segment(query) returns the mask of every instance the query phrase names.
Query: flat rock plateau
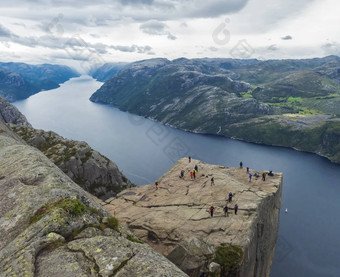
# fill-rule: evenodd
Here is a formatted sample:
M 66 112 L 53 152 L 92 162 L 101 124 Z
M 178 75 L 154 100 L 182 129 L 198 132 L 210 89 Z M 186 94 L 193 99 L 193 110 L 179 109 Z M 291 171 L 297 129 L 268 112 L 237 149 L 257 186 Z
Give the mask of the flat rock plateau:
M 253 175 L 251 182 L 245 168 L 230 168 L 222 166 L 206 164 L 197 160 L 193 160 L 189 163 L 188 158 L 182 158 L 166 173 L 158 181 L 158 188 L 153 184 L 130 188 L 120 193 L 117 198 L 112 198 L 101 203 L 109 212 L 132 230 L 142 241 L 146 242 L 159 252 L 163 254 L 190 276 L 200 276 L 204 272 L 220 271 L 221 276 L 263 277 L 269 275 L 278 233 L 282 186 L 282 174 L 274 172 L 274 176 L 266 176 L 266 181 L 262 180 L 262 171 L 249 170 Z M 228 269 L 225 265 L 217 265 L 216 252 L 219 246 L 240 246 L 243 252 L 240 263 Z M 198 170 L 195 180 L 190 178 L 190 173 L 197 164 Z M 212 218 L 210 215 L 209 208 L 212 204 L 216 208 Z M 230 191 L 234 195 L 230 204 L 226 200 Z M 227 204 L 230 209 L 226 218 L 223 208 Z M 238 214 L 234 213 L 234 204 L 239 206 Z M 180 177 L 181 170 L 184 170 L 184 178 Z M 211 177 L 214 177 L 214 184 L 211 186 Z M 260 174 L 259 178 L 254 177 L 255 173 Z

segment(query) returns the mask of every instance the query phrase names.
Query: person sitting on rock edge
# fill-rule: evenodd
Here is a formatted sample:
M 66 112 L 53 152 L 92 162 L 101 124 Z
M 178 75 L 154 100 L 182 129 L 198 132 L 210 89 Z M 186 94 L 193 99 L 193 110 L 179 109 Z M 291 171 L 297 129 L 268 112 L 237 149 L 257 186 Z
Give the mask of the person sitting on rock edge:
M 180 178 L 183 178 L 184 176 L 184 172 L 186 171 L 182 170 L 181 171 Z

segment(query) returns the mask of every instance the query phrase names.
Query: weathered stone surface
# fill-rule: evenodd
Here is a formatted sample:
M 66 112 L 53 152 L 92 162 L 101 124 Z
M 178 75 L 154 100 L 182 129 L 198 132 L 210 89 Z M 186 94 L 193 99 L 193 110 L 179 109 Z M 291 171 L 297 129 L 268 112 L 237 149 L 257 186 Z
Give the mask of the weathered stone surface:
M 31 125 L 27 120 L 26 118 L 17 108 L 2 97 L 0 95 L 0 119 L 1 119 L 6 123 L 10 123 L 23 126 L 27 126 L 31 127 Z
M 75 182 L 90 193 L 102 199 L 107 199 L 115 196 L 118 192 L 133 185 L 119 170 L 116 164 L 98 152 L 94 150 L 85 142 L 66 139 L 51 131 L 49 132 L 28 127 L 11 125 L 11 128 L 23 139 L 30 145 L 36 147 L 41 151 L 54 163 Z
M 200 161 L 194 160 L 190 163 L 185 159 L 181 159 L 163 176 L 158 180 L 159 185 L 157 190 L 154 184 L 134 188 L 121 192 L 116 200 L 110 201 L 110 204 L 101 202 L 111 214 L 115 215 L 138 235 L 141 239 L 166 256 L 191 276 L 199 276 L 203 272 L 209 272 L 209 264 L 213 261 L 217 246 L 240 245 L 243 250 L 243 259 L 239 269 L 241 277 L 260 277 L 269 276 L 277 235 L 279 223 L 279 211 L 281 204 L 281 196 L 282 174 L 276 172 L 273 177 L 267 176 L 266 180 L 253 178 L 250 183 L 246 169 L 234 168 L 206 164 Z M 223 210 L 229 191 L 234 194 L 232 203 L 228 203 L 229 211 L 229 216 L 225 217 Z M 195 180 L 190 180 L 190 173 L 193 169 L 196 163 L 199 170 Z M 209 208 L 212 204 L 215 208 L 214 216 L 210 217 Z M 237 203 L 239 207 L 238 214 L 234 214 L 233 207 Z M 182 169 L 186 171 L 183 179 L 179 177 Z M 211 186 L 211 177 L 214 177 L 215 184 Z M 256 171 L 250 170 L 253 175 Z
M 187 276 L 174 265 L 146 244 L 140 244 L 131 232 L 116 223 L 114 219 L 110 220 L 110 214 L 94 201 L 94 197 L 89 194 L 77 185 L 38 150 L 23 143 L 12 134 L 4 123 L 0 121 L 0 228 L 1 232 L 0 241 L 0 276 L 139 276 Z M 108 217 L 107 224 L 103 223 L 103 217 Z

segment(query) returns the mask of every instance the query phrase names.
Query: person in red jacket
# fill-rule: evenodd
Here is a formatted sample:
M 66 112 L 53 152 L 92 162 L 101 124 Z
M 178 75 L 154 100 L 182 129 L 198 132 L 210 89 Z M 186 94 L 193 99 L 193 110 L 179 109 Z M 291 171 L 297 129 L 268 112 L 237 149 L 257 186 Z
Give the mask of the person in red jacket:
M 215 208 L 212 206 L 211 205 L 209 209 L 210 211 L 211 217 L 213 217 L 213 213 Z

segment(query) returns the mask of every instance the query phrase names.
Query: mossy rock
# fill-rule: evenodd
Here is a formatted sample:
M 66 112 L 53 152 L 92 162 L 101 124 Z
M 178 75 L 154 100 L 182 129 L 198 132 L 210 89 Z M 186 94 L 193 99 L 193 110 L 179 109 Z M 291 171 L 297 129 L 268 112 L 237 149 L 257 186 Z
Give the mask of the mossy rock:
M 237 245 L 230 245 L 226 246 L 219 246 L 216 251 L 215 256 L 214 262 L 215 262 L 221 265 L 222 269 L 222 276 L 227 276 L 234 277 L 238 276 L 239 270 L 240 265 L 243 259 L 243 251 L 241 247 Z
M 44 206 L 37 210 L 33 217 L 31 218 L 30 223 L 32 224 L 38 221 L 51 211 L 55 209 L 62 209 L 64 210 L 68 213 L 76 216 L 80 216 L 84 214 L 88 209 L 82 202 L 77 199 L 65 198 L 67 199 L 62 199 L 57 202 L 44 205 Z

